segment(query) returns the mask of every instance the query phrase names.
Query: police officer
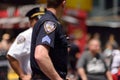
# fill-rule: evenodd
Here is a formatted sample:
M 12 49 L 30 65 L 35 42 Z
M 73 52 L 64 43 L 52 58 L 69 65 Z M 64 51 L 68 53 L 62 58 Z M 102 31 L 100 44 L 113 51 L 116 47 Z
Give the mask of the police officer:
M 18 75 L 21 80 L 30 80 L 31 76 L 30 60 L 30 52 L 31 40 L 32 32 L 32 28 L 34 25 L 41 17 L 44 13 L 44 9 L 37 7 L 35 8 L 34 8 L 28 12 L 27 11 L 26 17 L 29 17 L 31 28 L 30 28 L 23 32 L 19 34 L 14 42 L 10 48 L 7 54 L 7 59 L 8 57 L 9 62 L 13 69 Z
M 33 30 L 32 36 L 31 53 L 31 66 L 33 74 L 32 75 L 32 80 L 62 80 L 66 78 L 67 72 L 67 54 L 68 56 L 67 47 L 67 42 L 66 37 L 64 33 L 63 27 L 60 23 L 58 19 L 60 18 L 64 9 L 64 8 L 66 1 L 67 0 L 47 0 L 47 9 L 45 13 L 37 23 L 34 27 Z

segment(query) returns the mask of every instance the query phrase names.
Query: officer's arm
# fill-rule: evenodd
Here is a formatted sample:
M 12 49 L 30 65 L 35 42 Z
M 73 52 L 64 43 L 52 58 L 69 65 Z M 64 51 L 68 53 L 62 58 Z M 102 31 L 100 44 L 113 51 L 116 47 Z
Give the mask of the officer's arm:
M 36 61 L 38 64 L 40 68 L 45 75 L 51 79 L 49 80 L 62 80 L 62 79 L 56 71 L 50 58 L 48 53 L 49 49 L 49 47 L 45 45 L 38 45 L 35 50 L 35 57 Z
M 23 54 L 22 53 L 25 43 L 25 39 L 24 36 L 20 35 L 18 35 L 18 36 L 10 48 L 7 54 L 7 58 L 10 64 L 13 69 L 18 75 L 22 80 L 30 80 L 31 75 L 27 75 L 23 73 L 25 72 L 23 71 L 18 60 L 18 57 L 22 57 Z
M 23 71 L 20 66 L 19 61 L 12 57 L 13 56 L 7 55 L 7 58 L 11 66 L 16 73 L 16 75 L 17 73 L 19 77 L 23 80 L 28 79 L 26 80 L 30 80 L 31 75 L 25 75 Z

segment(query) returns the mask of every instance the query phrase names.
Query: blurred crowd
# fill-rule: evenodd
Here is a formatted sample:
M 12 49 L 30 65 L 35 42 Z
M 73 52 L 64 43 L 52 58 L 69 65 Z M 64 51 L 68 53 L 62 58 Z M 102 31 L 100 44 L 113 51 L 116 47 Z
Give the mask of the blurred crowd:
M 87 36 L 86 41 L 86 45 L 84 49 L 85 50 L 81 52 L 79 48 L 78 40 L 73 36 L 70 36 L 69 42 L 69 46 L 68 51 L 69 51 L 68 62 L 68 76 L 66 76 L 72 79 L 70 80 L 84 80 L 81 76 L 83 76 L 83 73 L 82 75 L 81 70 L 79 71 L 80 68 L 84 69 L 86 76 L 87 74 L 88 76 L 89 72 L 87 72 L 87 68 L 86 67 L 88 67 L 88 71 L 91 71 L 93 70 L 90 68 L 94 66 L 93 65 L 89 65 L 85 67 L 86 66 L 83 66 L 91 63 L 89 63 L 88 64 L 86 60 L 84 64 L 85 56 L 89 58 L 90 58 L 91 55 L 90 55 L 86 53 L 91 52 L 93 51 L 93 55 L 95 51 L 95 56 L 91 57 L 91 59 L 89 59 L 94 61 L 93 62 L 98 59 L 99 59 L 98 56 L 96 57 L 96 54 L 101 54 L 107 68 L 105 68 L 105 72 L 107 69 L 111 73 L 113 78 L 115 79 L 113 80 L 120 80 L 118 79 L 120 75 L 120 53 L 119 46 L 116 40 L 115 41 L 115 37 L 112 33 L 109 37 L 108 42 L 107 40 L 105 45 L 104 43 L 105 46 L 104 46 L 100 43 L 102 42 L 100 38 L 101 38 L 99 33 L 94 33 L 96 34 L 92 35 L 88 33 Z M 5 74 L 4 72 L 4 76 L 7 76 L 7 73 L 9 69 L 8 67 L 8 63 L 7 62 L 3 64 L 7 64 L 5 65 L 1 65 L 5 61 L 7 61 L 6 56 L 6 54 L 13 41 L 13 38 L 12 40 L 10 39 L 11 35 L 7 33 L 6 33 L 4 34 L 3 34 L 0 42 L 0 68 L 1 66 L 0 72 L 0 76 L 1 76 L 2 72 L 3 72 L 7 71 L 6 72 Z M 94 73 L 90 73 L 89 77 L 91 78 L 90 74 L 91 75 L 101 75 L 101 71 L 100 74 L 99 73 L 99 69 L 98 71 L 97 73 L 97 71 L 93 71 L 93 72 Z M 99 64 L 101 63 L 98 64 L 99 68 L 97 68 L 100 69 L 100 66 L 103 66 Z M 3 75 L 1 78 L 0 79 L 3 79 Z M 104 70 L 103 67 L 102 70 Z M 95 57 L 96 59 L 93 58 Z M 88 79 L 84 79 L 86 80 Z M 102 78 L 101 80 L 103 80 Z M 109 78 L 108 80 L 110 80 Z M 94 41 L 91 41 L 92 40 Z M 99 42 L 96 42 L 97 41 Z M 86 54 L 88 55 L 85 55 Z M 91 61 L 88 61 L 89 62 Z M 2 68 L 2 71 L 1 70 Z
M 98 33 L 96 33 L 92 35 L 91 34 L 87 34 L 87 36 L 86 41 L 87 39 L 86 45 L 83 52 L 80 51 L 78 46 L 80 46 L 76 43 L 77 41 L 76 39 L 72 40 L 72 42 L 69 52 L 69 59 L 68 76 L 74 80 L 98 80 L 97 78 L 99 78 L 99 80 L 120 80 L 119 79 L 120 70 L 119 72 L 120 65 L 120 61 L 119 59 L 120 53 L 119 46 L 116 40 L 115 41 L 115 36 L 112 34 L 111 33 L 108 39 L 105 44 L 100 44 L 102 43 L 100 34 Z M 99 61 L 99 60 L 101 57 L 98 57 L 98 53 L 99 54 L 102 56 L 103 60 L 102 58 L 103 64 L 106 66 L 102 67 L 102 65 Z M 85 78 L 86 76 L 89 76 L 87 77 L 91 79 L 86 79 Z M 103 79 L 105 78 L 103 76 L 107 77 L 107 79 Z M 101 72 L 104 69 L 105 67 L 105 71 Z M 95 77 L 95 76 L 99 76 L 100 77 Z M 91 58 L 91 54 L 93 55 Z M 107 72 L 108 71 L 109 74 L 107 74 Z M 105 72 L 106 72 L 106 74 L 104 74 Z M 111 77 L 108 76 L 112 75 L 111 76 Z M 87 53 L 92 53 L 90 54 Z M 98 65 L 98 69 L 97 67 Z M 101 67 L 101 70 L 100 69 Z
M 0 80 L 7 80 L 8 71 L 9 67 L 8 62 L 6 57 L 7 51 L 8 51 L 10 46 L 12 43 L 10 40 L 10 34 L 5 33 L 4 35 L 3 33 L 0 43 Z

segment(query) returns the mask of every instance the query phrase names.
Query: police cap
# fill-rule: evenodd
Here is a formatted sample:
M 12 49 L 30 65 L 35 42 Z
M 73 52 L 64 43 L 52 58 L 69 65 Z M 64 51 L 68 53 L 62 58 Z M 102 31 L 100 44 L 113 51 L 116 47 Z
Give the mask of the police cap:
M 34 8 L 27 12 L 28 13 L 24 16 L 29 17 L 29 19 L 35 18 L 36 17 L 41 16 L 45 13 L 45 9 L 42 7 L 36 7 Z

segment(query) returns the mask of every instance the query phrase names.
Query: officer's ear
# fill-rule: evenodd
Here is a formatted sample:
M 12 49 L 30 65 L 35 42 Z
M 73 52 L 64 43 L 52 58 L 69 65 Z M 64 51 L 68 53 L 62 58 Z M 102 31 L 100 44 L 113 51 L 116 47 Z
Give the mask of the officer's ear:
M 66 0 L 64 0 L 62 3 L 62 8 L 65 8 L 66 2 Z

